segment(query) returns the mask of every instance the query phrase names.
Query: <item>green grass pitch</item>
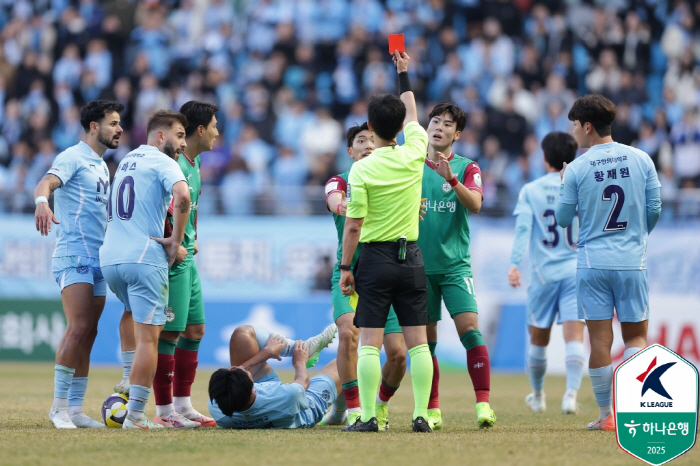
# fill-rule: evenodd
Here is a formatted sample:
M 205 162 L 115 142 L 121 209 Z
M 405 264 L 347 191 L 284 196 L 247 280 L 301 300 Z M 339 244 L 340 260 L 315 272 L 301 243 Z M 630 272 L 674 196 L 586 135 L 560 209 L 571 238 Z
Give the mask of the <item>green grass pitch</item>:
M 0 363 L 0 465 L 145 465 L 156 464 L 179 465 L 301 465 L 306 466 L 359 465 L 487 465 L 568 465 L 605 466 L 644 464 L 620 450 L 612 432 L 587 432 L 585 425 L 596 418 L 597 410 L 588 379 L 584 379 L 580 396 L 581 412 L 578 416 L 560 414 L 560 403 L 564 388 L 564 377 L 548 377 L 546 383 L 548 412 L 534 415 L 522 402 L 529 389 L 526 375 L 493 374 L 490 403 L 499 417 L 496 426 L 489 430 L 478 430 L 475 420 L 473 391 L 467 372 L 444 370 L 441 375 L 441 404 L 445 428 L 432 434 L 415 434 L 411 432 L 412 394 L 409 374 L 390 404 L 390 431 L 376 434 L 343 434 L 338 427 L 318 427 L 308 430 L 264 430 L 234 431 L 211 428 L 184 431 L 171 429 L 156 432 L 83 429 L 60 431 L 51 426 L 47 416 L 52 399 L 53 376 L 52 363 Z M 85 407 L 86 414 L 98 419 L 101 404 L 121 377 L 120 368 L 94 368 L 91 372 Z M 196 408 L 207 414 L 206 391 L 210 370 L 199 371 L 194 387 L 193 401 Z M 694 449 L 670 463 L 674 465 L 700 465 L 700 449 Z M 154 401 L 148 403 L 147 415 L 154 416 Z M 282 380 L 291 381 L 292 373 L 281 373 Z

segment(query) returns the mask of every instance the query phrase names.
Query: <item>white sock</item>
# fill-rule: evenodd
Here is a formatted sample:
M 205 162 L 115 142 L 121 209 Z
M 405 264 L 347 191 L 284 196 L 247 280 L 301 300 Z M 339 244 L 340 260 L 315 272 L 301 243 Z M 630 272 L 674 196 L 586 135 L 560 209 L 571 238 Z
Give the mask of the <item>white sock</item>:
M 171 414 L 174 410 L 173 403 L 166 405 L 156 405 L 156 416 L 159 417 L 166 417 Z
M 191 396 L 186 397 L 173 397 L 173 402 L 174 410 L 180 414 L 190 412 L 193 408 L 191 401 Z
M 564 393 L 564 398 L 570 397 L 572 398 L 576 398 L 577 396 L 577 390 L 571 388 L 567 388 L 565 394 Z
M 635 354 L 643 349 L 644 348 L 638 347 L 628 347 L 630 348 L 626 348 L 623 354 L 623 360 L 627 360 L 628 359 Z
M 83 407 L 84 406 L 81 405 L 77 406 L 69 406 L 68 409 L 68 413 L 70 417 L 83 413 Z
M 609 406 L 603 406 L 599 407 L 600 414 L 599 418 L 601 419 L 605 419 L 611 415 L 612 413 L 612 406 L 608 405 Z
M 388 401 L 384 401 L 380 399 L 379 395 L 377 395 L 376 400 L 376 404 L 384 404 L 384 405 L 388 404 Z
M 357 407 L 359 408 L 348 408 L 348 413 L 360 413 L 361 415 L 361 407 Z
M 52 407 L 57 409 L 66 408 L 68 407 L 68 402 L 67 398 L 54 398 L 53 404 Z
M 128 410 L 127 415 L 129 417 L 130 417 L 135 420 L 138 421 L 143 419 L 145 415 L 144 412 L 133 410 Z

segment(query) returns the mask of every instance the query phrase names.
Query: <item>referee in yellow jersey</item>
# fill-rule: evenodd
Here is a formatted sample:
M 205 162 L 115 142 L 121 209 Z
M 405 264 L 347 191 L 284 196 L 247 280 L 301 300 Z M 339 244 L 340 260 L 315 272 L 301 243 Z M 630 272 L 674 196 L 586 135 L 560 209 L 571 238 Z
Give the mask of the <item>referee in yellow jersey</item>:
M 427 289 L 422 255 L 417 244 L 422 178 L 428 143 L 428 134 L 418 123 L 416 104 L 407 71 L 409 62 L 408 54 L 395 51 L 393 58 L 398 70 L 400 99 L 392 95 L 372 96 L 368 108 L 368 125 L 375 137 L 375 150 L 371 155 L 353 164 L 349 176 L 347 191 L 347 214 L 343 239 L 340 286 L 341 291 L 348 296 L 356 290 L 359 296 L 354 323 L 362 331 L 357 370 L 362 417 L 345 431 L 378 432 L 375 409 L 375 398 L 381 377 L 380 354 L 384 329 L 390 307 L 394 307 L 409 350 L 414 397 L 413 430 L 417 432 L 432 432 L 426 419 L 433 372 L 432 360 L 426 336 L 427 314 Z M 359 241 L 363 244 L 356 269 L 357 281 L 350 266 Z M 405 144 L 399 147 L 396 142 L 397 133 L 404 129 Z

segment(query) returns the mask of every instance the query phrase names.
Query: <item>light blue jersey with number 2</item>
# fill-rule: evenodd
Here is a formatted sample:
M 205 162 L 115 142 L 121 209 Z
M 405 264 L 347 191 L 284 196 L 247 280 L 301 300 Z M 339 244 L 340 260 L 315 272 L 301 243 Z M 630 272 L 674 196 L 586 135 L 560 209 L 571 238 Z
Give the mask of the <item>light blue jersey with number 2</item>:
M 646 192 L 661 187 L 652 160 L 644 151 L 625 145 L 612 142 L 594 146 L 571 163 L 566 169 L 564 183 L 560 192 L 559 203 L 577 205 L 580 222 L 578 264 L 578 269 L 631 270 L 646 270 L 646 248 L 648 236 L 646 213 Z
M 576 272 L 576 246 L 577 238 L 576 221 L 566 228 L 558 227 L 555 217 L 555 209 L 560 189 L 560 173 L 550 173 L 536 180 L 526 184 L 521 190 L 517 204 L 514 211 L 515 216 L 525 215 L 532 218 L 532 230 L 529 240 L 529 254 L 530 274 L 531 280 L 537 280 L 543 284 L 574 277 Z M 516 251 L 517 260 L 513 261 L 516 267 L 523 251 Z
M 173 184 L 186 180 L 177 162 L 151 145 L 142 145 L 128 154 L 121 162 L 114 177 L 108 205 L 108 224 L 103 246 L 100 250 L 100 260 L 101 266 L 135 263 L 167 268 L 167 257 L 162 246 L 150 237 L 164 237 L 164 223 L 167 209 L 172 197 Z

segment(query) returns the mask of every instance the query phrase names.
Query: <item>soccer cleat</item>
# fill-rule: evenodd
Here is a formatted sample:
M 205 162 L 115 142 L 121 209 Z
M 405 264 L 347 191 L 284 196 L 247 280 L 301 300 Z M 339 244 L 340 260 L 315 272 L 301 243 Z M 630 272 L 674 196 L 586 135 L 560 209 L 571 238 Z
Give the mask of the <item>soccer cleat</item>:
M 193 428 L 200 427 L 200 423 L 190 420 L 175 411 L 171 411 L 167 416 L 158 417 L 157 415 L 154 419 L 154 422 L 168 428 Z
M 361 417 L 361 411 L 348 411 L 347 424 L 349 426 L 355 424 Z
M 129 396 L 130 388 L 130 382 L 128 378 L 123 378 L 118 384 L 114 386 L 114 392 L 126 395 L 127 397 Z
M 481 402 L 476 404 L 477 423 L 480 428 L 486 428 L 491 427 L 496 423 L 497 418 L 494 412 L 490 407 L 489 403 Z
M 561 410 L 563 414 L 579 414 L 579 403 L 577 403 L 576 398 L 569 396 L 565 396 L 562 400 Z
M 203 427 L 214 427 L 217 425 L 215 420 L 200 413 L 196 410 L 194 408 L 190 408 L 187 412 L 178 413 L 186 419 L 197 423 Z
M 306 365 L 307 369 L 313 367 L 318 360 L 320 352 L 330 344 L 334 338 L 337 331 L 337 327 L 335 323 L 332 323 L 319 334 L 306 340 L 305 342 L 308 346 L 309 358 Z
M 52 407 L 49 413 L 49 418 L 55 427 L 61 429 L 70 429 L 77 428 L 69 416 L 67 407 L 61 408 L 56 408 Z
M 432 430 L 428 422 L 421 416 L 420 416 L 415 419 L 414 419 L 412 424 L 413 432 L 432 432 Z
M 428 423 L 432 430 L 441 430 L 443 427 L 443 423 L 441 415 L 441 411 L 438 407 L 437 409 L 428 409 Z
M 378 425 L 379 430 L 383 430 L 385 431 L 389 429 L 388 412 L 388 403 L 376 403 L 376 414 Z
M 531 408 L 533 412 L 538 413 L 543 413 L 546 409 L 546 403 L 544 393 L 538 398 L 536 397 L 534 393 L 529 393 L 525 398 L 525 402 L 527 406 Z
M 122 428 L 125 429 L 143 429 L 141 430 L 161 429 L 165 427 L 160 424 L 153 422 L 149 418 L 145 416 L 138 420 L 137 420 L 130 416 L 128 414 L 123 423 Z
M 611 413 L 607 418 L 603 419 L 599 419 L 587 425 L 587 429 L 592 430 L 614 431 L 615 427 L 613 415 Z
M 354 424 L 349 425 L 342 429 L 342 431 L 347 432 L 378 432 L 378 425 L 377 418 L 373 416 L 368 422 L 362 422 L 359 417 Z
M 338 413 L 334 411 L 333 406 L 324 416 L 320 422 L 320 425 L 323 426 L 342 425 L 346 424 L 348 417 L 348 413 L 346 409 L 342 414 L 342 416 L 339 420 L 336 415 Z
M 71 420 L 76 427 L 81 428 L 105 428 L 106 425 L 91 418 L 84 413 L 79 413 L 71 417 Z

